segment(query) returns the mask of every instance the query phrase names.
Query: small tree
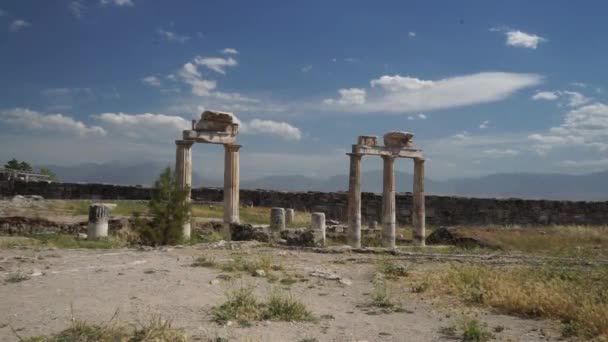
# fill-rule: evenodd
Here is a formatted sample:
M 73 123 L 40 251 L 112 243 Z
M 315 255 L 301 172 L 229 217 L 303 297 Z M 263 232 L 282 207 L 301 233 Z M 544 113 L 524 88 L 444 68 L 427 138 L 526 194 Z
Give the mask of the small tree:
M 19 170 L 20 170 L 20 165 L 19 161 L 14 158 L 13 159 L 7 162 L 4 166 L 6 169 Z
M 49 177 L 52 181 L 56 181 L 57 179 L 57 178 L 54 172 L 47 168 L 43 168 L 45 167 L 41 168 L 40 168 L 39 172 L 40 174 L 49 176 Z
M 30 164 L 24 161 L 23 161 L 19 163 L 19 169 L 26 172 L 31 172 L 33 169 Z
M 159 178 L 155 183 L 151 199 L 148 204 L 149 212 L 153 219 L 149 222 L 144 224 L 140 224 L 140 232 L 142 243 L 153 246 L 177 244 L 183 240 L 183 224 L 189 220 L 190 206 L 187 196 L 189 195 L 189 189 L 182 189 L 176 184 L 174 174 L 168 166 L 161 174 Z

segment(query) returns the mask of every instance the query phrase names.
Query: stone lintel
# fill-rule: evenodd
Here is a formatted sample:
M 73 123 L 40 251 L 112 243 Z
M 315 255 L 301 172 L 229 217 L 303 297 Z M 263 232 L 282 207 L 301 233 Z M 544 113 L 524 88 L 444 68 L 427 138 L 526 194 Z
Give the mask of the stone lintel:
M 422 159 L 423 157 L 422 150 L 409 148 L 404 149 L 402 148 L 393 148 L 381 146 L 372 146 L 352 145 L 352 154 L 361 155 L 369 155 L 388 156 L 392 156 L 396 158 L 407 158 Z
M 198 143 L 221 144 L 226 145 L 233 145 L 236 140 L 236 136 L 229 133 L 223 132 L 209 132 L 189 130 L 183 130 L 183 140 L 190 141 Z

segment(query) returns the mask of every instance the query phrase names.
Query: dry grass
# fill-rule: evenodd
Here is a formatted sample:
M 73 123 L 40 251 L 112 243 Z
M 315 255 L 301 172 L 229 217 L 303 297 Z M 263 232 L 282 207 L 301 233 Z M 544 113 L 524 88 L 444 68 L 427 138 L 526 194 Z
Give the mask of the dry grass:
M 20 341 L 29 342 L 104 342 L 127 341 L 150 342 L 186 342 L 187 338 L 180 330 L 173 328 L 171 322 L 157 318 L 135 329 L 130 328 L 124 325 L 111 324 L 103 325 L 98 325 L 78 320 L 73 320 L 70 327 L 58 333 L 48 336 L 41 336 L 24 339 L 19 338 Z
M 482 240 L 496 246 L 504 251 L 516 251 L 531 254 L 587 258 L 592 257 L 608 258 L 608 226 L 599 226 L 595 227 L 581 226 L 524 227 L 513 226 L 511 227 L 500 227 L 470 228 L 471 233 Z
M 426 274 L 419 279 L 418 285 L 422 284 L 427 292 L 457 296 L 467 303 L 493 307 L 505 313 L 559 319 L 577 334 L 586 337 L 608 337 L 608 267 L 569 269 L 552 265 L 541 267 L 519 267 L 503 269 L 476 265 L 460 265 Z

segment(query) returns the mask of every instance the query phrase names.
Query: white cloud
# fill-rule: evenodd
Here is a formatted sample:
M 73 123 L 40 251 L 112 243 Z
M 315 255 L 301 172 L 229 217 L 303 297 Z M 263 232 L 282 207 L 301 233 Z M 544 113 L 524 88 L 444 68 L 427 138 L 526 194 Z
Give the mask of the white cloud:
M 234 55 L 238 54 L 238 51 L 236 49 L 232 48 L 226 48 L 221 51 L 223 55 L 224 54 L 234 54 Z
M 133 0 L 100 0 L 100 4 L 105 6 L 106 5 L 113 5 L 123 7 L 123 6 L 126 7 L 134 6 L 134 4 Z
M 428 117 L 424 114 L 421 113 L 415 116 L 408 116 L 408 120 L 426 120 L 427 118 Z
M 508 157 L 516 156 L 520 154 L 520 152 L 516 150 L 512 149 L 488 149 L 483 151 L 483 152 L 486 156 L 495 158 Z
M 592 99 L 587 97 L 579 92 L 573 91 L 559 91 L 540 91 L 535 94 L 532 98 L 534 100 L 538 100 L 553 101 L 557 100 L 561 98 L 566 98 L 566 102 L 564 104 L 570 107 L 578 107 L 591 102 Z
M 452 136 L 453 139 L 458 140 L 464 140 L 470 137 L 470 135 L 467 131 L 463 131 L 460 133 L 456 134 Z
M 285 122 L 281 122 L 269 120 L 254 119 L 248 122 L 242 122 L 239 131 L 244 134 L 261 135 L 272 135 L 280 137 L 285 140 L 300 140 L 302 136 L 302 133 L 299 128 L 293 126 Z
M 68 3 L 68 8 L 73 15 L 78 18 L 81 18 L 83 13 L 84 7 L 84 6 L 80 0 L 74 0 Z
M 27 129 L 28 130 L 56 132 L 75 134 L 82 137 L 87 136 L 104 136 L 108 133 L 101 127 L 97 126 L 86 126 L 83 122 L 74 120 L 73 118 L 59 114 L 47 114 L 34 111 L 24 108 L 16 108 L 12 109 L 0 111 L 0 120 L 11 125 Z
M 31 26 L 32 25 L 28 22 L 24 20 L 20 19 L 14 19 L 9 25 L 9 30 L 13 32 L 16 32 Z
M 601 103 L 595 103 L 578 108 L 570 110 L 566 115 L 561 125 L 556 127 L 552 127 L 547 134 L 542 134 L 536 133 L 528 136 L 529 141 L 534 142 L 537 150 L 541 152 L 546 151 L 558 146 L 564 146 L 579 145 L 594 148 L 600 151 L 608 151 L 608 105 Z
M 312 65 L 306 65 L 308 66 L 304 66 L 301 70 L 303 73 L 307 73 L 313 68 Z
M 149 76 L 142 78 L 142 82 L 147 85 L 150 86 L 157 87 L 161 86 L 161 83 L 159 79 L 155 76 Z
M 409 33 L 408 31 L 408 36 L 414 38 L 412 37 L 416 37 L 416 33 L 412 31 L 410 31 Z
M 327 99 L 323 101 L 328 110 L 369 113 L 370 112 L 403 113 L 419 111 L 426 111 L 464 106 L 499 101 L 524 88 L 533 86 L 542 82 L 542 77 L 535 74 L 527 74 L 496 72 L 484 72 L 475 74 L 452 77 L 438 80 L 423 80 L 407 76 L 383 76 L 370 82 L 372 89 L 369 93 L 364 89 L 358 88 L 340 89 L 340 99 Z
M 532 97 L 533 100 L 541 100 L 552 101 L 557 100 L 559 96 L 559 92 L 551 91 L 539 91 L 533 96 Z
M 184 35 L 180 35 L 175 32 L 170 31 L 162 29 L 159 29 L 157 32 L 159 36 L 170 42 L 174 42 L 183 43 L 187 42 L 190 38 L 189 36 Z
M 196 65 L 190 62 L 188 62 L 179 70 L 178 74 L 181 79 L 187 84 L 191 86 L 191 90 L 192 94 L 199 96 L 208 96 L 212 90 L 216 88 L 216 82 L 213 80 L 207 80 L 203 79 Z
M 201 56 L 195 58 L 193 62 L 198 65 L 202 65 L 218 73 L 225 74 L 225 67 L 232 67 L 237 65 L 237 61 L 231 57 L 227 58 L 215 57 L 199 57 Z
M 533 34 L 526 33 L 518 30 L 510 30 L 505 33 L 507 38 L 506 43 L 508 46 L 519 47 L 523 48 L 536 49 L 539 43 L 546 41 L 546 39 L 537 35 Z
M 604 158 L 606 159 L 600 159 L 578 160 L 568 160 L 560 161 L 557 166 L 570 167 L 580 168 L 595 167 L 604 167 L 608 166 L 608 158 Z
M 491 121 L 486 120 L 482 122 L 479 126 L 480 129 L 486 129 L 488 126 L 490 122 Z
M 375 79 L 370 82 L 371 87 L 379 86 L 389 91 L 393 92 L 403 90 L 412 90 L 419 89 L 431 86 L 435 83 L 433 81 L 429 81 L 421 80 L 417 78 L 413 78 L 408 76 L 403 77 L 398 75 L 392 76 L 385 75 L 379 78 L 380 79 Z
M 93 115 L 94 118 L 102 123 L 106 126 L 112 127 L 112 131 L 118 131 L 130 137 L 140 137 L 142 136 L 157 137 L 161 135 L 169 135 L 178 138 L 181 131 L 191 127 L 190 121 L 178 116 L 151 113 L 135 114 L 126 114 L 121 112 L 119 113 L 102 113 L 97 115 Z
M 337 99 L 325 99 L 323 103 L 330 105 L 336 104 L 345 106 L 348 105 L 360 105 L 366 103 L 366 93 L 365 89 L 357 88 L 351 88 L 347 89 L 339 89 L 338 92 L 341 96 Z

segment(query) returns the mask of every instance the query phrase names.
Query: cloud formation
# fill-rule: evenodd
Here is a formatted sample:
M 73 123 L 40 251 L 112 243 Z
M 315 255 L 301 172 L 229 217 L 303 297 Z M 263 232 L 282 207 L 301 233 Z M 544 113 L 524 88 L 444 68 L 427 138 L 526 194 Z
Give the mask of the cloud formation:
M 285 140 L 300 140 L 302 136 L 302 133 L 300 129 L 285 122 L 281 122 L 269 120 L 254 119 L 248 122 L 241 122 L 240 132 L 244 134 L 277 136 Z
M 573 91 L 561 91 L 558 90 L 554 91 L 540 91 L 531 97 L 533 100 L 537 100 L 554 101 L 560 99 L 565 99 L 565 105 L 571 107 L 578 107 L 591 102 L 592 99 L 587 97 L 579 92 Z
M 149 76 L 142 78 L 142 82 L 148 86 L 157 87 L 161 86 L 161 82 L 157 77 L 152 75 L 153 76 Z
M 524 32 L 517 30 L 510 30 L 505 32 L 506 38 L 506 45 L 515 47 L 532 49 L 536 49 L 541 42 L 545 42 L 546 39 L 537 35 Z
M 231 54 L 235 55 L 239 53 L 238 52 L 236 49 L 232 48 L 226 48 L 222 50 L 222 54 Z
M 167 41 L 172 42 L 183 43 L 187 42 L 190 38 L 189 36 L 184 35 L 180 35 L 175 32 L 170 31 L 162 29 L 159 29 L 157 32 L 159 36 Z
M 74 134 L 82 137 L 87 136 L 104 136 L 108 133 L 102 127 L 96 126 L 86 126 L 83 122 L 74 120 L 73 118 L 60 114 L 49 114 L 37 112 L 26 108 L 13 108 L 15 109 L 4 110 L 0 111 L 0 120 L 13 126 L 28 130 L 56 132 Z
M 22 19 L 14 19 L 9 25 L 9 30 L 13 32 L 16 32 L 31 26 L 32 25 L 28 22 Z
M 134 6 L 134 4 L 133 0 L 100 0 L 100 4 L 104 6 L 108 5 L 112 5 L 122 7 L 130 7 Z
M 202 57 L 198 56 L 193 61 L 195 64 L 204 66 L 213 71 L 223 74 L 225 74 L 225 67 L 233 67 L 238 64 L 236 60 L 231 57 L 226 58 L 216 57 Z
M 500 101 L 519 90 L 542 83 L 542 76 L 535 74 L 529 74 L 498 72 L 483 72 L 481 73 L 452 77 L 438 80 L 424 80 L 408 76 L 390 76 L 386 75 L 370 81 L 371 89 L 367 90 L 362 88 L 347 88 L 338 90 L 340 97 L 336 99 L 326 99 L 322 102 L 327 110 L 354 112 L 364 112 L 404 113 L 420 111 L 427 111 Z

